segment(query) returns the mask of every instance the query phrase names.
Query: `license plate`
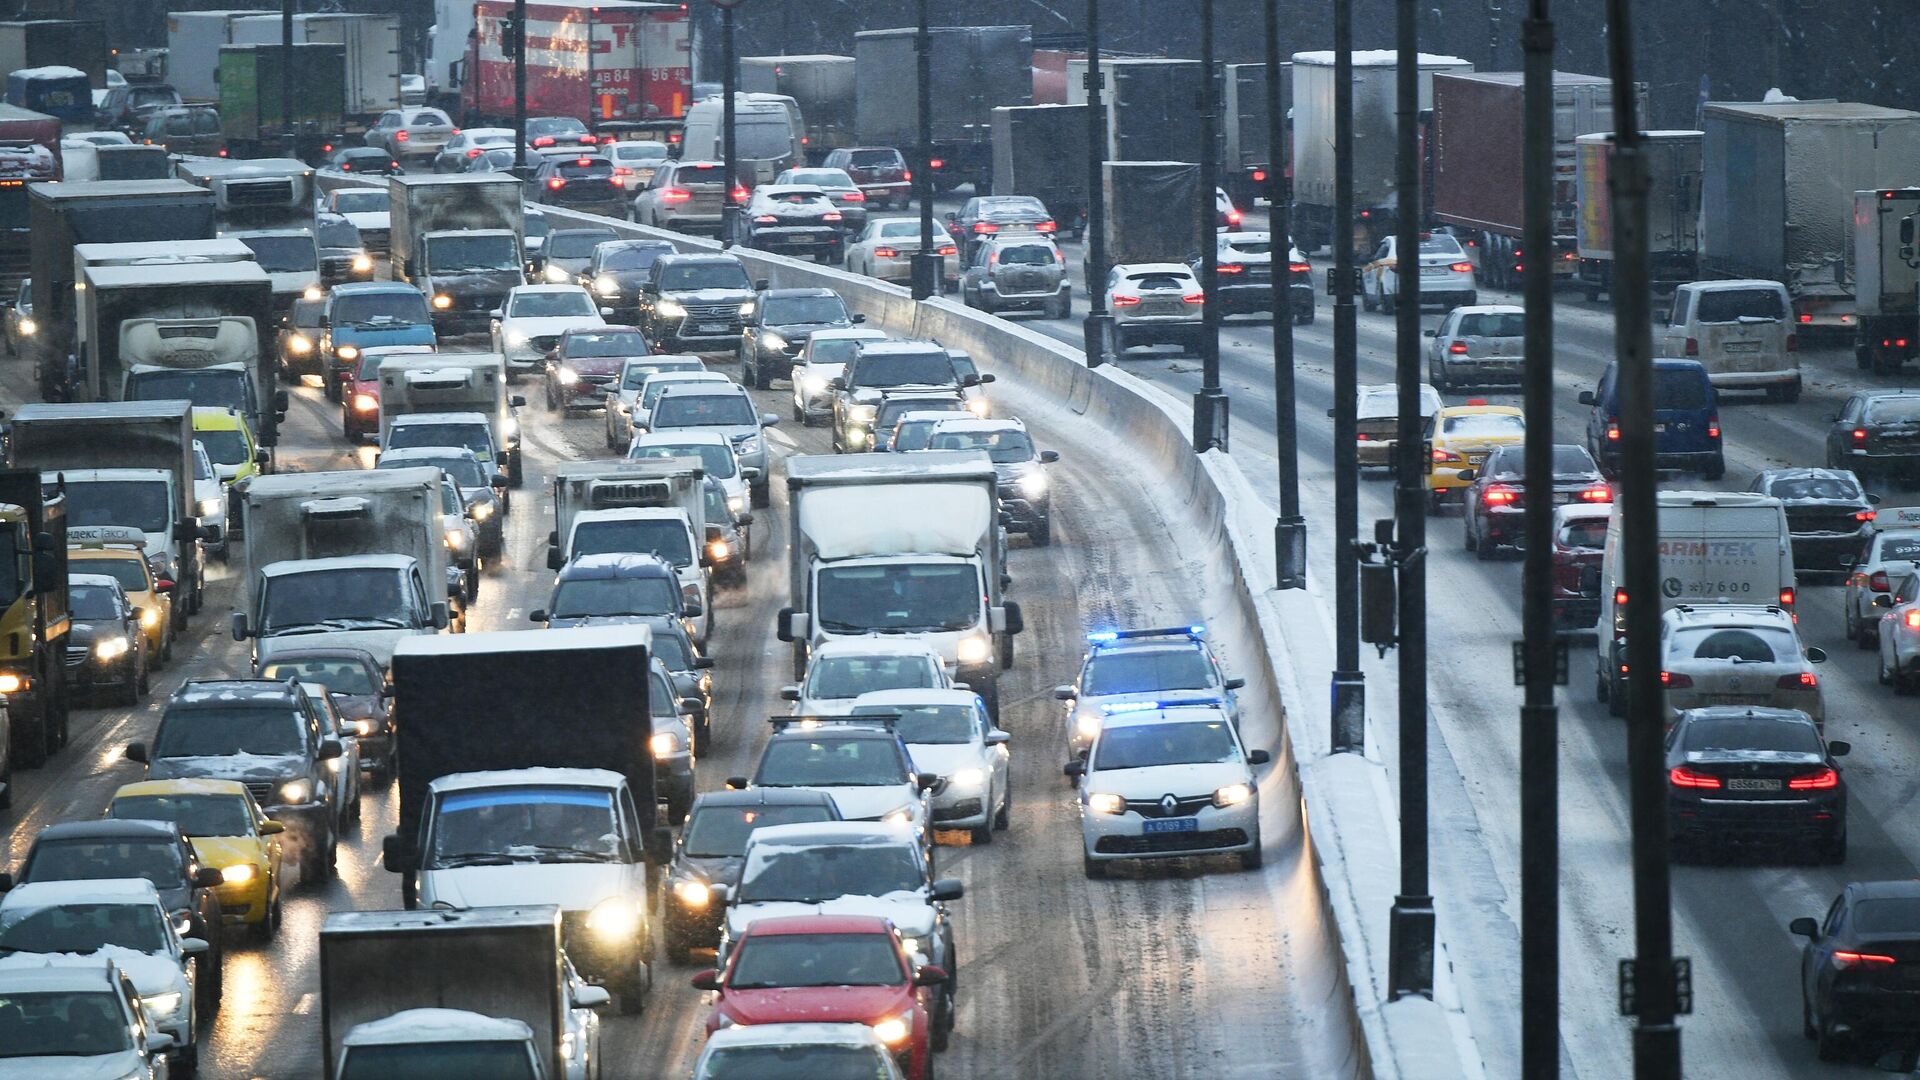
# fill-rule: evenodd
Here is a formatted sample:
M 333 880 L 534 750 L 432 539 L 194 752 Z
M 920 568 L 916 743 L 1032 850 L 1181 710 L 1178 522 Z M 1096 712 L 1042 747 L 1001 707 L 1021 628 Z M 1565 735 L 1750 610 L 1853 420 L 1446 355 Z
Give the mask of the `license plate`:
M 1761 342 L 1729 342 L 1724 344 L 1724 351 L 1731 353 L 1757 353 L 1761 346 Z
M 1731 778 L 1726 781 L 1727 789 L 1735 791 L 1777 791 L 1781 789 L 1781 781 L 1776 778 Z
M 1149 834 L 1164 833 L 1197 832 L 1197 820 L 1193 818 L 1177 818 L 1171 819 L 1147 820 L 1143 822 L 1143 832 Z
M 728 332 L 729 327 L 725 324 L 711 323 L 703 323 L 697 325 L 695 332 L 701 334 L 720 334 Z
M 1556 492 L 1553 497 L 1553 505 L 1560 505 L 1566 504 L 1572 502 L 1572 494 L 1567 492 Z
M 1489 455 L 1486 453 L 1470 453 L 1466 455 L 1469 464 L 1475 466 L 1482 465 Z
M 1655 424 L 1655 433 L 1664 433 L 1667 428 L 1667 424 L 1660 422 Z

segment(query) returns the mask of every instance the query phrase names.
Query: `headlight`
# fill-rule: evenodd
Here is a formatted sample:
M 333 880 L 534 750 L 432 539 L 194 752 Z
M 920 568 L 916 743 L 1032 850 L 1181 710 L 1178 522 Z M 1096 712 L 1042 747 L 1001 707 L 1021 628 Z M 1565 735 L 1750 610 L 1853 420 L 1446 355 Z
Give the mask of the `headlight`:
M 961 639 L 957 649 L 957 659 L 961 665 L 972 665 L 981 663 L 987 660 L 991 653 L 991 643 L 984 635 L 974 635 Z
M 711 891 L 706 882 L 692 879 L 687 879 L 674 882 L 673 894 L 685 907 L 699 909 L 705 908 L 711 900 Z
M 887 813 L 880 819 L 883 824 L 894 825 L 904 825 L 912 823 L 913 815 L 910 807 L 901 807 Z
M 486 502 L 478 502 L 472 508 L 472 516 L 476 522 L 483 522 L 491 518 L 494 512 L 493 504 Z
M 321 300 L 324 296 L 324 292 L 318 284 L 309 284 L 303 291 L 302 298 L 310 302 Z
M 991 411 L 991 405 L 987 399 L 980 397 L 974 397 L 967 400 L 965 407 L 968 412 L 978 418 L 989 418 Z
M 982 785 L 986 778 L 985 770 L 978 768 L 966 768 L 958 770 L 949 777 L 949 784 L 956 787 L 973 788 Z
M 653 734 L 650 740 L 650 749 L 655 758 L 668 757 L 680 752 L 682 748 L 681 739 L 677 733 L 664 731 Z
M 509 417 L 501 422 L 501 430 L 504 437 L 512 439 L 518 436 L 519 432 L 519 427 L 517 419 L 513 417 Z
M 580 380 L 578 373 L 567 367 L 561 365 L 556 371 L 556 377 L 562 386 L 570 387 L 576 385 Z
M 23 691 L 28 685 L 28 680 L 17 673 L 7 672 L 0 674 L 0 694 L 10 694 Z
M 352 261 L 352 271 L 357 274 L 370 274 L 373 270 L 373 261 L 370 256 L 363 253 L 355 256 Z
M 809 395 L 819 395 L 825 393 L 827 389 L 827 380 L 818 376 L 806 376 L 803 381 L 803 391 Z
M 1075 731 L 1081 738 L 1090 740 L 1098 735 L 1101 729 L 1101 718 L 1098 713 L 1090 711 L 1083 711 L 1076 716 L 1075 723 Z
M 357 359 L 360 355 L 360 349 L 353 345 L 347 344 L 337 346 L 335 350 L 336 355 L 339 359 L 351 361 Z
M 128 650 L 129 644 L 125 637 L 113 637 L 100 640 L 95 645 L 94 651 L 97 658 L 104 660 L 113 660 L 125 654 Z
M 361 738 L 372 734 L 374 727 L 373 721 L 369 719 L 352 720 L 348 725 L 352 734 Z
M 527 334 L 517 331 L 509 331 L 504 336 L 507 345 L 516 347 L 526 345 L 529 339 Z
M 442 293 L 433 296 L 431 302 L 432 307 L 436 310 L 443 311 L 449 310 L 453 304 L 452 296 Z
M 729 495 L 727 498 L 727 504 L 730 511 L 736 515 L 744 511 L 746 507 L 746 497 L 743 495 Z
M 849 447 L 857 449 L 864 445 L 867 440 L 867 433 L 865 429 L 854 425 L 847 430 L 845 440 Z
M 355 412 L 374 412 L 378 410 L 379 402 L 376 396 L 366 393 L 355 393 L 352 403 Z
M 37 322 L 31 318 L 22 318 L 18 325 L 18 329 L 21 334 L 27 336 L 31 336 L 37 333 Z
M 730 558 L 731 552 L 730 544 L 723 540 L 717 539 L 710 542 L 707 546 L 708 555 L 711 561 L 722 562 Z
M 1119 795 L 1108 793 L 1090 793 L 1087 798 L 1087 807 L 1090 811 L 1103 814 L 1116 815 L 1124 813 L 1126 809 L 1125 800 Z
M 594 286 L 595 290 L 599 295 L 611 297 L 618 296 L 620 290 L 618 282 L 609 276 L 602 275 L 595 280 Z
M 212 498 L 201 500 L 198 505 L 199 515 L 203 517 L 211 517 L 219 514 L 223 508 L 222 500 Z
M 147 606 L 140 617 L 140 624 L 145 628 L 150 628 L 158 624 L 160 615 L 155 606 Z M 0 676 L 0 693 L 5 693 L 4 682 L 5 676 Z
M 904 1012 L 895 1016 L 891 1016 L 875 1021 L 872 1025 L 873 1032 L 881 1041 L 891 1047 L 899 1047 L 910 1038 L 912 1030 L 912 1013 Z
M 656 314 L 668 318 L 679 318 L 685 316 L 686 312 L 684 306 L 677 302 L 670 299 L 662 299 L 655 306 Z
M 549 263 L 543 269 L 543 278 L 550 283 L 567 283 L 573 276 L 565 269 L 559 266 Z
M 864 423 L 871 423 L 877 418 L 877 405 L 869 404 L 854 405 L 851 411 L 854 418 L 858 421 Z
M 739 311 L 739 315 L 743 318 L 749 317 L 755 312 L 756 306 L 755 302 L 750 300 L 741 304 Z
M 1240 804 L 1249 800 L 1253 794 L 1253 789 L 1250 784 L 1242 782 L 1228 785 L 1217 789 L 1213 795 L 1213 804 L 1217 807 L 1228 807 Z
M 290 334 L 287 342 L 287 347 L 289 352 L 295 355 L 305 355 L 311 352 L 313 348 L 312 340 L 301 334 Z
M 292 804 L 304 803 L 312 793 L 311 785 L 307 780 L 299 779 L 282 784 L 279 791 L 281 802 Z
M 765 347 L 777 350 L 784 349 L 788 343 L 784 337 L 776 333 L 768 332 L 762 336 L 762 343 Z
M 177 990 L 142 996 L 141 1003 L 150 1017 L 156 1018 L 171 1018 L 180 1009 L 183 997 Z
M 630 939 L 637 934 L 641 926 L 643 915 L 640 904 L 630 897 L 620 896 L 602 901 L 589 912 L 586 922 L 588 930 L 603 939 Z
M 467 537 L 464 531 L 455 529 L 450 529 L 445 531 L 444 535 L 446 546 L 451 549 L 457 551 L 464 549 L 467 544 Z
M 227 884 L 241 884 L 253 880 L 257 874 L 257 869 L 253 864 L 244 863 L 225 867 L 221 871 L 223 882 Z
M 749 437 L 736 443 L 734 449 L 736 454 L 749 454 L 758 453 L 761 449 L 759 437 Z
M 1021 477 L 1019 481 L 1019 487 L 1022 493 L 1032 498 L 1037 498 L 1047 493 L 1049 485 L 1047 477 L 1043 473 L 1035 472 Z

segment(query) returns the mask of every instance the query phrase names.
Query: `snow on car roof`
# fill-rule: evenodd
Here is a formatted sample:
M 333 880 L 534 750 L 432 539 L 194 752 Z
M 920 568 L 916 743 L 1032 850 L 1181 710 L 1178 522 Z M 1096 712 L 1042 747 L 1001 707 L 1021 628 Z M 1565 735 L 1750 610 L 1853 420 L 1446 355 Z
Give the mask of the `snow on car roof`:
M 422 467 L 372 470 L 360 469 L 305 473 L 279 473 L 255 476 L 249 480 L 247 490 L 249 500 L 256 501 L 265 498 L 298 498 L 329 497 L 377 492 L 403 491 L 438 483 L 438 468 Z
M 118 583 L 117 579 L 109 575 L 70 573 L 68 577 L 69 586 L 85 586 L 107 588 L 117 587 Z
M 738 1047 L 813 1045 L 829 1045 L 885 1048 L 869 1025 L 855 1023 L 774 1023 L 725 1027 L 708 1036 L 706 1045 L 714 1050 Z
M 439 412 L 437 413 L 420 413 L 402 414 L 391 419 L 389 427 L 439 423 L 490 424 L 490 417 L 478 412 Z
M 748 842 L 763 853 L 767 849 L 804 849 L 823 846 L 845 846 L 864 845 L 887 846 L 904 843 L 918 843 L 913 826 L 905 823 L 891 824 L 876 822 L 843 821 L 839 822 L 803 822 L 765 826 L 753 831 Z
M 935 430 L 936 434 L 953 432 L 972 433 L 989 433 L 1026 430 L 1024 423 L 1016 418 L 975 418 L 970 415 L 956 416 L 951 413 L 934 413 L 941 418 Z
M 0 910 L 13 911 L 83 904 L 158 904 L 157 892 L 151 882 L 143 878 L 107 879 L 32 882 L 18 885 L 0 898 Z
M 1127 264 L 1116 266 L 1114 269 L 1131 278 L 1149 274 L 1172 274 L 1192 277 L 1192 268 L 1182 263 L 1162 262 L 1158 263 Z
M 27 78 L 88 78 L 86 72 L 72 67 L 59 65 L 47 65 L 38 67 L 26 68 L 13 70 L 10 74 Z
M 910 655 L 939 657 L 939 651 L 931 643 L 917 636 L 891 637 L 868 636 L 829 639 L 812 647 L 811 658 L 842 656 L 881 656 Z
M 1394 67 L 1397 62 L 1397 52 L 1393 50 L 1364 50 L 1351 53 L 1352 63 L 1355 67 Z M 1462 58 L 1440 54 L 1423 53 L 1417 54 L 1417 64 L 1422 67 L 1437 66 L 1460 66 L 1471 67 L 1471 63 Z M 1335 53 L 1329 49 L 1294 53 L 1291 59 L 1297 63 L 1331 65 L 1335 62 Z
M 403 1011 L 384 1018 L 355 1026 L 346 1035 L 343 1044 L 347 1047 L 388 1044 L 439 1043 L 475 1041 L 524 1041 L 532 1038 L 532 1029 L 525 1023 L 515 1019 L 491 1017 L 467 1011 L 436 1008 L 422 1008 Z
M 369 553 L 367 554 L 304 560 L 286 560 L 269 564 L 258 570 L 263 577 L 274 577 L 297 573 L 353 568 L 373 568 L 401 570 L 414 566 L 416 561 L 412 556 L 394 553 Z
M 11 993 L 74 991 L 105 991 L 113 989 L 112 974 L 116 969 L 110 961 L 103 957 L 95 964 L 51 965 L 37 968 L 9 967 L 0 970 L 0 991 Z
M 1155 724 L 1182 723 L 1206 723 L 1224 721 L 1228 719 L 1224 706 L 1216 702 L 1184 702 L 1157 709 L 1142 709 L 1134 711 L 1108 713 L 1103 720 L 1104 727 L 1108 729 Z
M 396 646 L 395 657 L 454 656 L 493 653 L 562 652 L 578 650 L 626 648 L 651 645 L 651 631 L 643 625 L 631 623 L 527 631 L 485 631 L 443 635 L 416 635 L 403 638 Z
M 627 783 L 621 774 L 609 770 L 582 768 L 529 767 L 509 770 L 491 770 L 449 774 L 434 779 L 429 786 L 430 791 L 439 792 L 499 787 L 560 786 L 615 789 Z
M 908 688 L 865 692 L 854 698 L 851 707 L 856 712 L 865 706 L 880 706 L 973 705 L 979 698 L 973 690 L 932 688 Z

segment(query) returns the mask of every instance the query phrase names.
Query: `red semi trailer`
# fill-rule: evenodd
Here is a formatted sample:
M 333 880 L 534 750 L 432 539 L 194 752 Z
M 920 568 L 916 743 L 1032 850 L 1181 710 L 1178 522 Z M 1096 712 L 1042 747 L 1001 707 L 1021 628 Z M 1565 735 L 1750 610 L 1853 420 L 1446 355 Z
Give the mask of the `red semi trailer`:
M 570 116 L 589 124 L 673 119 L 683 116 L 691 100 L 691 59 L 688 14 L 682 5 L 604 0 L 539 0 L 526 4 L 527 110 L 530 116 Z M 512 0 L 475 0 L 475 29 L 469 38 L 461 98 L 465 123 L 510 122 L 514 114 Z

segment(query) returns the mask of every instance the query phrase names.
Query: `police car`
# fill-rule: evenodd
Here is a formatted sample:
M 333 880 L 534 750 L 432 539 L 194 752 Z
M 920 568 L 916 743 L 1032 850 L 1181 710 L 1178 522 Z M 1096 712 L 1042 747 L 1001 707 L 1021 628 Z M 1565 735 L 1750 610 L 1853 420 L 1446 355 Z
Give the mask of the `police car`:
M 1879 508 L 1876 520 L 1877 530 L 1849 574 L 1844 587 L 1846 636 L 1864 650 L 1877 646 L 1880 620 L 1891 604 L 1892 584 L 1904 573 L 1920 569 L 1920 506 Z
M 1054 698 L 1065 703 L 1065 724 L 1070 756 L 1083 758 L 1109 715 L 1157 709 L 1165 705 L 1210 703 L 1222 708 L 1237 728 L 1239 719 L 1234 691 L 1244 686 L 1244 678 L 1227 678 L 1205 639 L 1205 626 L 1195 624 L 1182 626 L 1105 630 L 1087 634 L 1089 645 L 1076 683 L 1055 687 Z

